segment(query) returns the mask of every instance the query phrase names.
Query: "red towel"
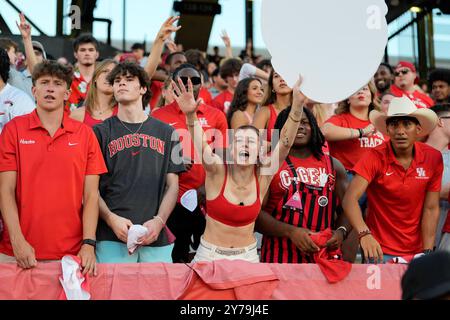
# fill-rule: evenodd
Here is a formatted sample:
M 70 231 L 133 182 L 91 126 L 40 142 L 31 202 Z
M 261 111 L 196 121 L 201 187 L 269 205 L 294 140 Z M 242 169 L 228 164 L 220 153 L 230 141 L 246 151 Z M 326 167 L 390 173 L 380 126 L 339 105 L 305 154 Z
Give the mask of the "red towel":
M 333 234 L 331 229 L 327 229 L 319 233 L 311 235 L 311 239 L 313 240 L 315 244 L 321 248 L 319 252 L 314 254 L 313 257 L 315 262 L 319 267 L 329 283 L 336 283 L 341 281 L 345 279 L 350 273 L 353 265 L 349 263 L 342 260 L 342 253 L 340 249 L 332 251 L 325 247 L 328 240 L 332 238 Z

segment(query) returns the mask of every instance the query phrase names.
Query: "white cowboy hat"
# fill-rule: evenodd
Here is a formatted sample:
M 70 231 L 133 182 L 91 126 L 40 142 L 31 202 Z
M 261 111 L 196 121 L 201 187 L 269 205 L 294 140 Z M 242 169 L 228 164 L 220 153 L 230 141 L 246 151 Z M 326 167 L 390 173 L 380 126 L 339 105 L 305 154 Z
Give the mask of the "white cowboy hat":
M 438 117 L 434 111 L 424 108 L 419 110 L 416 106 L 407 96 L 397 97 L 392 100 L 389 106 L 388 114 L 387 115 L 374 109 L 369 116 L 371 122 L 375 127 L 379 131 L 385 135 L 387 135 L 387 129 L 386 122 L 389 118 L 396 117 L 412 117 L 417 119 L 422 127 L 422 131 L 419 136 L 420 137 L 426 136 L 434 130 L 438 122 Z

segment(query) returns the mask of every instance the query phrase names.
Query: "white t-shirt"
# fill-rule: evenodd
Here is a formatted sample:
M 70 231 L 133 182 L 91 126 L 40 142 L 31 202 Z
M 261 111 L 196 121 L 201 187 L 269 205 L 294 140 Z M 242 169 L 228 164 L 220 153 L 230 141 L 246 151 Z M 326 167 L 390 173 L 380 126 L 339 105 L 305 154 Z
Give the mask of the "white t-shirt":
M 4 126 L 15 117 L 27 114 L 32 112 L 35 108 L 35 104 L 33 100 L 24 92 L 8 84 L 0 91 L 0 134 L 2 131 Z

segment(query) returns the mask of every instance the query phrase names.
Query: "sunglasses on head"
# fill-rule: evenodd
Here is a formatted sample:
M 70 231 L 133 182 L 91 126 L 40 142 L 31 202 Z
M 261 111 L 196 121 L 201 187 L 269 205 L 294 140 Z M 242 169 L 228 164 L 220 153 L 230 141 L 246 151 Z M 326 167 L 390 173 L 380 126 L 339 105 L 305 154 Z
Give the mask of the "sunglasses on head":
M 394 73 L 396 77 L 399 77 L 402 73 L 402 75 L 406 75 L 411 71 L 407 69 L 403 69 L 405 70 L 399 70 L 401 71 L 397 72 Z
M 199 77 L 180 77 L 180 78 L 184 85 L 188 85 L 188 80 L 191 79 L 192 85 L 195 86 L 200 85 L 201 83 L 201 78 Z

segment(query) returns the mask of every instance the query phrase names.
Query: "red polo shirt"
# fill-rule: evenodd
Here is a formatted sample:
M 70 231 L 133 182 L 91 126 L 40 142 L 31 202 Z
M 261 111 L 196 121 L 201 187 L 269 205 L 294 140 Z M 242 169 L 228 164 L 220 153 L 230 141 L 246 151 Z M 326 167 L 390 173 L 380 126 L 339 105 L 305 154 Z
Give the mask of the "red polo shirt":
M 227 114 L 234 96 L 235 95 L 228 90 L 226 90 L 220 94 L 215 98 L 213 100 L 212 106 L 217 109 L 218 109 L 224 113 Z
M 65 255 L 76 255 L 80 249 L 83 235 L 82 220 L 82 204 L 85 175 L 99 175 L 107 171 L 98 142 L 91 128 L 80 122 L 70 119 L 65 113 L 62 125 L 52 139 L 38 117 L 37 110 L 27 115 L 15 118 L 6 125 L 0 138 L 0 172 L 17 171 L 17 179 L 16 198 L 21 229 L 25 238 L 35 250 L 36 258 L 42 260 L 59 260 Z M 10 256 L 14 256 L 6 227 L 0 242 L 0 252 Z
M 427 95 L 418 91 L 417 90 L 412 93 L 409 93 L 405 91 L 394 85 L 392 85 L 390 91 L 396 96 L 402 97 L 400 96 L 405 95 L 412 101 L 413 101 L 417 108 L 430 108 L 434 106 L 435 104 L 432 98 L 431 98 Z
M 424 203 L 427 192 L 440 192 L 443 169 L 442 154 L 433 148 L 417 141 L 415 145 L 415 154 L 410 168 L 406 171 L 395 157 L 390 143 L 385 143 L 379 147 L 368 151 L 357 164 L 354 169 L 355 173 L 361 176 L 369 182 L 369 186 L 367 190 L 368 202 L 368 214 L 366 222 L 374 237 L 379 242 L 384 253 L 390 255 L 403 256 L 419 253 L 423 251 L 421 224 Z
M 178 202 L 185 192 L 192 189 L 197 189 L 204 185 L 205 181 L 205 172 L 201 164 L 201 160 L 198 156 L 188 130 L 186 123 L 186 117 L 180 109 L 177 103 L 173 103 L 155 111 L 152 116 L 170 125 L 175 128 L 180 137 L 180 141 L 183 149 L 183 157 L 190 159 L 195 159 L 195 163 L 190 170 L 180 175 L 179 180 L 179 195 Z M 220 149 L 226 146 L 226 137 L 228 127 L 226 119 L 223 113 L 216 109 L 203 104 L 201 104 L 197 112 L 197 116 L 207 137 L 207 141 L 213 148 Z
M 385 141 L 385 137 L 379 132 L 377 132 L 369 137 L 357 138 L 349 140 L 337 141 L 328 141 L 329 151 L 331 156 L 339 160 L 347 170 L 351 170 L 358 161 L 367 151 L 380 145 Z M 362 120 L 354 116 L 350 113 L 346 113 L 344 114 L 336 115 L 330 118 L 327 122 L 339 127 L 357 129 L 363 129 L 371 124 L 369 120 Z

